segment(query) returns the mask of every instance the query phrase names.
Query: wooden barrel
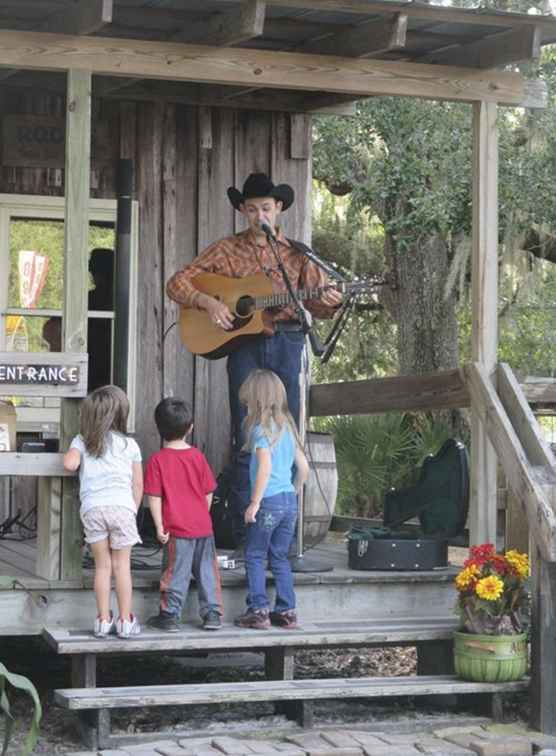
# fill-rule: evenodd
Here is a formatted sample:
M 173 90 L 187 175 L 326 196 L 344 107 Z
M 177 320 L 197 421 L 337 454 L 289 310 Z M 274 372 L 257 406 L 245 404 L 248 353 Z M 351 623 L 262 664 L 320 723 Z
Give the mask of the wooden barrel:
M 338 476 L 333 435 L 324 433 L 308 432 L 306 436 L 306 453 L 310 468 L 310 472 L 304 491 L 303 507 L 304 519 L 304 548 L 310 548 L 323 540 L 328 532 L 336 503 L 338 484 Z

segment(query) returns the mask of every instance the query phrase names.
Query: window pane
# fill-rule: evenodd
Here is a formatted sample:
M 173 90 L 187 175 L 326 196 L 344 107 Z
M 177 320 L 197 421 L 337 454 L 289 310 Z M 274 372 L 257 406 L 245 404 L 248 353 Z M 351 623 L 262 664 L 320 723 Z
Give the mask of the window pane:
M 10 269 L 8 307 L 42 308 L 61 308 L 63 295 L 63 261 L 64 227 L 62 221 L 37 219 L 17 219 L 10 220 L 9 238 L 10 252 Z
M 24 352 L 61 352 L 61 317 L 53 317 L 49 318 L 30 316 L 10 315 L 5 319 L 6 325 L 6 350 Z
M 10 252 L 10 265 L 8 307 L 61 309 L 63 304 L 63 269 L 64 225 L 62 220 L 22 218 L 12 218 L 10 222 L 9 236 Z M 90 268 L 96 263 L 99 268 L 113 267 L 113 251 L 115 244 L 115 233 L 113 224 L 101 224 L 93 222 L 89 227 Z M 108 289 L 103 284 L 98 286 L 98 293 L 103 292 L 99 300 L 102 307 L 95 305 L 94 309 L 112 309 L 111 281 Z M 96 287 L 92 277 L 90 283 L 91 293 Z

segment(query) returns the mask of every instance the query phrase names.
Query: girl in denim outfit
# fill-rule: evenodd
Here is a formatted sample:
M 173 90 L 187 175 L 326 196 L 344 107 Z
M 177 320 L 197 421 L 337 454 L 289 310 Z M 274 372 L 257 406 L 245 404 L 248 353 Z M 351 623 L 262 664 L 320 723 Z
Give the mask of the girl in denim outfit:
M 308 475 L 308 464 L 300 444 L 295 424 L 288 408 L 285 386 L 276 374 L 268 370 L 254 370 L 240 388 L 240 400 L 247 408 L 244 430 L 246 440 L 245 449 L 251 452 L 250 463 L 250 502 L 244 514 L 247 530 L 245 560 L 248 586 L 247 611 L 236 620 L 236 625 L 247 628 L 268 629 L 272 624 L 285 629 L 294 629 L 297 625 L 295 606 L 296 602 L 288 553 L 294 534 L 297 517 L 297 502 L 296 491 L 300 491 Z M 276 595 L 274 612 L 269 611 L 270 606 L 266 590 L 265 568 L 268 563 L 275 579 Z

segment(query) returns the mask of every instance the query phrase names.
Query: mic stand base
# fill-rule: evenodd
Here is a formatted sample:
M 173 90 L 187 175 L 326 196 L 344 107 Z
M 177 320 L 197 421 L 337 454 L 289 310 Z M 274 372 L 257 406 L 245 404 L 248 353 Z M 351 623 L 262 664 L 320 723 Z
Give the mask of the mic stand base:
M 329 572 L 334 570 L 334 566 L 331 564 L 324 561 L 315 555 L 311 555 L 307 556 L 303 554 L 290 558 L 290 566 L 293 573 Z

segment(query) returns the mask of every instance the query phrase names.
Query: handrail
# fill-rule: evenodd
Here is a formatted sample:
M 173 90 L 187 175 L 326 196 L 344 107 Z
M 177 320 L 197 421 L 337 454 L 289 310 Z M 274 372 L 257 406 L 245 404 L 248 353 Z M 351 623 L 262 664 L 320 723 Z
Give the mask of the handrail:
M 465 366 L 464 370 L 473 408 L 477 412 L 494 447 L 508 483 L 514 494 L 524 504 L 529 523 L 530 531 L 544 559 L 550 562 L 556 562 L 556 515 L 553 510 L 546 489 L 551 489 L 556 478 L 553 458 L 543 441 L 532 414 L 526 406 L 527 402 L 517 383 L 512 381 L 513 375 L 506 365 L 502 370 L 502 394 L 507 405 L 512 405 L 511 418 L 496 391 L 484 367 L 478 363 L 472 363 Z M 541 467 L 542 479 L 533 467 Z

